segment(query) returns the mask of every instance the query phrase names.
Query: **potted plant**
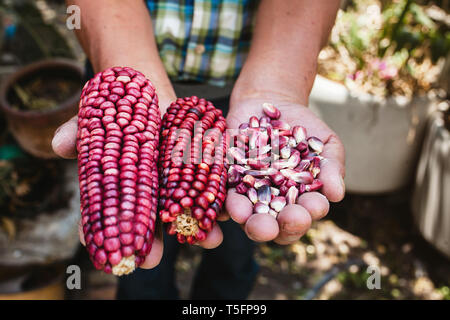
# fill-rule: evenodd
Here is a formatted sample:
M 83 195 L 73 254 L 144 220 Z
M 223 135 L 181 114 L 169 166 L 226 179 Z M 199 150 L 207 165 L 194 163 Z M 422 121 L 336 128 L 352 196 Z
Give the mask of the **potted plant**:
M 11 131 L 23 149 L 35 156 L 46 158 L 56 157 L 51 148 L 51 140 L 57 127 L 76 113 L 79 97 L 81 92 L 82 74 L 82 69 L 74 60 L 74 55 L 68 41 L 58 29 L 57 23 L 48 19 L 50 12 L 55 16 L 54 8 L 47 8 L 43 12 L 43 6 L 30 1 L 2 1 L 0 5 L 0 25 L 3 32 L 0 36 L 0 75 L 3 79 L 0 91 L 0 106 L 7 118 Z
M 0 106 L 8 121 L 11 132 L 23 149 L 35 156 L 45 158 L 51 158 L 56 157 L 51 146 L 51 140 L 56 129 L 63 123 L 71 118 L 77 111 L 79 98 L 81 93 L 82 69 L 78 64 L 70 60 L 62 59 L 51 59 L 33 63 L 22 68 L 7 77 L 0 86 Z
M 380 193 L 393 191 L 407 185 L 413 178 L 427 115 L 433 104 L 433 99 L 440 92 L 434 90 L 450 46 L 449 26 L 439 20 L 448 19 L 448 15 L 441 9 L 434 5 L 422 5 L 410 0 L 387 1 L 367 0 L 351 1 L 345 10 L 340 10 L 328 46 L 319 54 L 318 73 L 310 98 L 310 107 L 334 129 L 343 141 L 346 151 L 346 185 L 348 191 L 360 193 Z

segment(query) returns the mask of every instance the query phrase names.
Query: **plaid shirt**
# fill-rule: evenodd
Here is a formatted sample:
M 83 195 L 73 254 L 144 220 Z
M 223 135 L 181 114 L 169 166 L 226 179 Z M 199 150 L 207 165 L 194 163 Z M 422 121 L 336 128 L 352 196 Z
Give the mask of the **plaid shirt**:
M 153 1 L 147 0 L 147 4 L 153 21 L 156 40 L 161 58 L 168 74 L 172 79 L 178 81 L 193 80 L 221 86 L 237 77 L 249 50 L 252 30 L 253 14 L 256 9 L 257 1 L 245 0 L 157 0 Z

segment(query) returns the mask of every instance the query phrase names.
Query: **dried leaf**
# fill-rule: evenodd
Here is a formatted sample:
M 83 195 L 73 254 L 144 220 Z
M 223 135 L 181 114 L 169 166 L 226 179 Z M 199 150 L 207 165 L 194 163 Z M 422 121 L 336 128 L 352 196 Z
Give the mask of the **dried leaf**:
M 1 218 L 0 223 L 1 221 L 1 226 L 8 235 L 9 239 L 11 240 L 15 237 L 16 233 L 16 226 L 13 220 L 9 218 L 5 217 L 0 217 Z

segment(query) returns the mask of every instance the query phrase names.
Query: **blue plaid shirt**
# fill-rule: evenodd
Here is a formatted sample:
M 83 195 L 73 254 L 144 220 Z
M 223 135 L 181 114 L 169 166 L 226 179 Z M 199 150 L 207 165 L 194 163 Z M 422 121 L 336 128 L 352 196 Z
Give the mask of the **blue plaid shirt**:
M 156 40 L 161 58 L 168 74 L 174 80 L 193 80 L 222 86 L 237 77 L 242 67 L 250 46 L 254 13 L 259 1 L 243 0 L 178 0 L 152 1 L 148 0 L 147 4 L 152 18 Z

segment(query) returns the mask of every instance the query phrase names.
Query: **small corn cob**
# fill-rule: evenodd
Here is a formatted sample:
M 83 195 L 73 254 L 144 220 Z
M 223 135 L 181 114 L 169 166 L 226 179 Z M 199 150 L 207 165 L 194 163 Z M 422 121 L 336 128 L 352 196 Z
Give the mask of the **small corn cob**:
M 226 147 L 225 134 L 226 123 L 221 111 L 215 108 L 211 102 L 194 97 L 180 98 L 170 105 L 163 118 L 161 138 L 160 171 L 160 217 L 163 222 L 168 223 L 168 234 L 175 235 L 180 243 L 187 242 L 191 244 L 205 239 L 208 232 L 212 229 L 224 202 L 226 194 L 227 172 L 225 160 Z
M 152 84 L 142 73 L 127 67 L 114 67 L 97 74 L 84 86 L 79 105 L 77 143 L 82 222 L 83 230 L 87 249 L 95 267 L 116 275 L 128 274 L 144 262 L 145 258 L 151 250 L 154 234 L 157 209 L 158 181 L 158 172 L 157 168 L 159 135 L 161 121 L 157 95 Z

